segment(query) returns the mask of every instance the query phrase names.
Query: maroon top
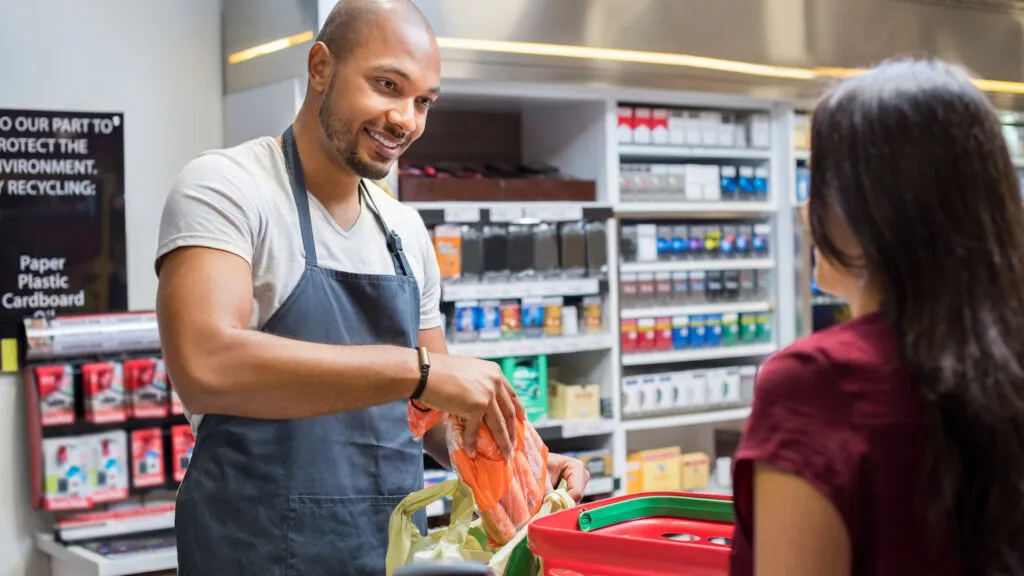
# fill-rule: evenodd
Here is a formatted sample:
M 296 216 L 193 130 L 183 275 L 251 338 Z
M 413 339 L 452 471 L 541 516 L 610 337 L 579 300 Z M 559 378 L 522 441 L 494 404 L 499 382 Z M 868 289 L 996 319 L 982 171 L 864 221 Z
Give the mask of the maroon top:
M 924 537 L 925 509 L 920 503 L 926 444 L 925 400 L 910 375 L 898 365 L 896 339 L 878 314 L 871 314 L 804 338 L 766 361 L 758 376 L 753 408 L 735 458 L 734 479 L 736 521 L 731 574 L 753 575 L 753 461 L 767 463 L 801 477 L 819 490 L 839 511 L 851 536 L 853 575 L 896 576 L 920 574 L 957 576 L 961 574 L 947 544 L 929 546 Z

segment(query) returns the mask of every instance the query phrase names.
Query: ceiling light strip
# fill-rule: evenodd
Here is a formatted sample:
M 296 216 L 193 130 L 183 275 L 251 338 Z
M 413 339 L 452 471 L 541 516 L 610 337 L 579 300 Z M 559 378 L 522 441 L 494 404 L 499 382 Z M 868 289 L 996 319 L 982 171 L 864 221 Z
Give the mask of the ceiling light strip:
M 286 49 L 295 45 L 310 41 L 314 38 L 314 33 L 311 29 L 297 34 L 265 43 L 231 54 L 228 58 L 229 64 L 235 64 L 263 56 Z
M 681 54 L 587 47 L 581 46 L 443 37 L 436 39 L 441 48 L 477 51 L 587 59 L 679 66 L 737 73 L 751 75 L 804 80 L 811 80 L 815 78 L 813 71 L 808 69 L 757 64 L 745 62 Z
M 583 46 L 446 37 L 440 37 L 436 39 L 441 48 L 460 50 L 612 61 L 677 66 L 757 76 L 801 80 L 813 80 L 823 78 L 848 78 L 868 71 L 863 69 L 835 67 L 821 67 L 809 68 L 777 66 L 682 54 L 588 47 Z M 228 59 L 229 64 L 235 64 L 277 52 L 313 40 L 315 34 L 311 29 L 294 35 L 269 42 L 231 54 Z M 1024 83 L 983 79 L 973 79 L 975 85 L 986 92 L 999 93 L 1024 94 Z

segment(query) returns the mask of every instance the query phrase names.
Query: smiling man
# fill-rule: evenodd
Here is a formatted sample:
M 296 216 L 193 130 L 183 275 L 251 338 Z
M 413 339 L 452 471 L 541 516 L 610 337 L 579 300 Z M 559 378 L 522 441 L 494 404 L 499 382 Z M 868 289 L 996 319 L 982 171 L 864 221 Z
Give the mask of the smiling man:
M 496 363 L 448 355 L 440 324 L 438 263 L 421 217 L 368 181 L 383 177 L 403 151 L 423 133 L 429 109 L 439 94 L 440 55 L 430 26 L 409 0 L 343 0 L 331 13 L 308 55 L 308 94 L 293 124 L 280 138 L 266 137 L 200 156 L 185 167 L 170 192 L 162 218 L 156 268 L 159 276 L 158 316 L 165 359 L 198 441 L 178 496 L 176 526 L 180 574 L 383 574 L 389 516 L 400 499 L 423 487 L 423 450 L 447 465 L 444 429 L 436 426 L 421 443 L 413 439 L 405 418 L 410 399 L 467 420 L 465 444 L 471 452 L 480 426 L 486 424 L 504 453 L 512 449 L 509 433 L 523 409 Z M 554 483 L 564 477 L 578 501 L 588 478 L 581 462 L 552 454 L 548 466 Z

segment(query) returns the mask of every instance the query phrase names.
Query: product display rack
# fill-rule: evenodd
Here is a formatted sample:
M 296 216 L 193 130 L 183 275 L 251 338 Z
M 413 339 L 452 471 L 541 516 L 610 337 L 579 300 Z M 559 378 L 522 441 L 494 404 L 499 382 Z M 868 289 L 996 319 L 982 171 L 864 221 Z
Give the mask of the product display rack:
M 624 415 L 622 380 L 631 376 L 706 369 L 723 371 L 732 366 L 756 366 L 767 356 L 795 338 L 795 307 L 794 288 L 794 218 L 788 183 L 792 178 L 792 107 L 784 103 L 739 97 L 616 88 L 460 81 L 446 82 L 442 109 L 452 118 L 466 112 L 465 124 L 473 123 L 472 115 L 486 109 L 520 115 L 519 149 L 524 160 L 556 166 L 563 175 L 594 181 L 595 197 L 577 203 L 563 199 L 512 201 L 405 198 L 401 179 L 392 180 L 399 199 L 417 209 L 428 226 L 458 222 L 513 221 L 518 217 L 538 221 L 600 216 L 608 221 L 607 273 L 575 284 L 568 281 L 449 283 L 443 288 L 445 302 L 499 298 L 593 295 L 596 289 L 604 300 L 604 334 L 521 341 L 458 342 L 449 334 L 450 352 L 494 359 L 507 355 L 546 354 L 571 381 L 600 383 L 604 417 L 593 424 L 535 422 L 539 432 L 557 452 L 568 439 L 569 451 L 601 447 L 612 451 L 615 495 L 624 492 L 628 453 L 695 438 L 693 449 L 714 453 L 709 437 L 714 428 L 738 429 L 749 412 L 749 400 Z M 769 253 L 740 259 L 624 261 L 619 245 L 623 227 L 642 222 L 712 223 L 716 221 L 763 222 L 770 225 Z M 771 317 L 768 339 L 723 346 L 623 353 L 620 321 L 654 316 L 711 315 L 719 314 L 757 314 Z M 758 146 L 690 145 L 620 142 L 620 112 L 623 106 L 686 111 L 731 119 L 757 114 L 763 134 Z M 648 164 L 744 167 L 768 174 L 767 195 L 743 199 L 685 197 L 685 191 L 666 188 L 648 197 L 624 194 L 624 167 Z M 768 293 L 725 301 L 632 303 L 622 301 L 622 275 L 674 272 L 723 272 L 736 270 L 769 272 L 773 281 Z M 417 158 L 430 155 L 425 149 L 450 151 L 455 144 L 437 138 L 414 145 L 409 154 Z M 556 432 L 561 427 L 578 428 L 560 437 Z M 690 428 L 707 432 L 683 433 Z
M 173 546 L 173 493 L 177 486 L 175 457 L 186 467 L 190 449 L 177 445 L 172 431 L 185 431 L 192 439 L 185 416 L 175 409 L 174 393 L 160 360 L 161 350 L 154 312 L 60 316 L 52 318 L 26 318 L 21 346 L 24 359 L 28 448 L 33 506 L 55 512 L 54 532 L 37 534 L 37 546 L 50 556 L 51 573 L 60 576 L 99 575 L 114 576 L 173 569 L 177 562 Z M 138 366 L 146 367 L 145 375 L 136 371 Z

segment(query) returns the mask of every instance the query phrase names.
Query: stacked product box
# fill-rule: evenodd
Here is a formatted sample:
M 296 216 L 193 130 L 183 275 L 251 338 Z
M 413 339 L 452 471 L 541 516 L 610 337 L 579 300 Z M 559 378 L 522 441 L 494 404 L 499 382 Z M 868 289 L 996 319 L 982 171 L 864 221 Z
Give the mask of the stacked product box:
M 508 339 L 574 336 L 582 334 L 597 334 L 605 332 L 603 299 L 599 296 L 590 296 L 579 299 L 577 303 L 568 303 L 564 297 L 547 297 L 494 300 L 469 300 L 455 302 L 450 325 L 447 329 L 448 340 L 459 343 Z
M 82 509 L 127 498 L 131 490 L 166 486 L 183 478 L 195 440 L 189 425 L 166 420 L 184 413 L 181 402 L 171 388 L 162 359 L 153 356 L 118 361 L 104 360 L 77 364 L 67 363 L 31 366 L 40 426 L 42 430 L 41 457 L 42 507 L 51 510 Z M 80 410 L 76 405 L 76 398 L 81 398 Z
M 772 342 L 772 313 L 768 311 L 739 313 L 731 312 L 713 314 L 696 314 L 656 317 L 622 319 L 620 328 L 621 336 L 621 349 L 623 354 L 659 352 L 727 347 L 741 345 L 750 345 Z
M 661 306 L 764 301 L 772 296 L 772 271 L 767 269 L 753 270 L 742 270 L 680 271 L 669 271 L 638 273 L 621 273 L 620 278 L 620 302 L 624 308 L 637 308 Z
M 624 377 L 622 381 L 622 411 L 624 417 L 641 417 L 718 409 L 748 405 L 752 402 L 757 367 L 750 365 L 717 368 L 695 369 L 675 372 L 647 374 Z
M 618 108 L 617 139 L 620 144 L 748 149 L 768 149 L 771 144 L 771 122 L 767 113 L 738 111 L 728 112 L 710 110 L 652 107 L 640 105 L 620 104 Z
M 769 202 L 770 172 L 767 164 L 657 164 L 628 163 L 620 165 L 620 198 L 625 202 Z
M 717 222 L 687 222 L 631 223 L 622 225 L 620 244 L 621 256 L 624 262 L 684 261 L 690 260 L 711 261 L 751 258 L 766 258 L 771 255 L 770 240 L 772 236 L 772 225 L 767 222 L 739 221 Z

